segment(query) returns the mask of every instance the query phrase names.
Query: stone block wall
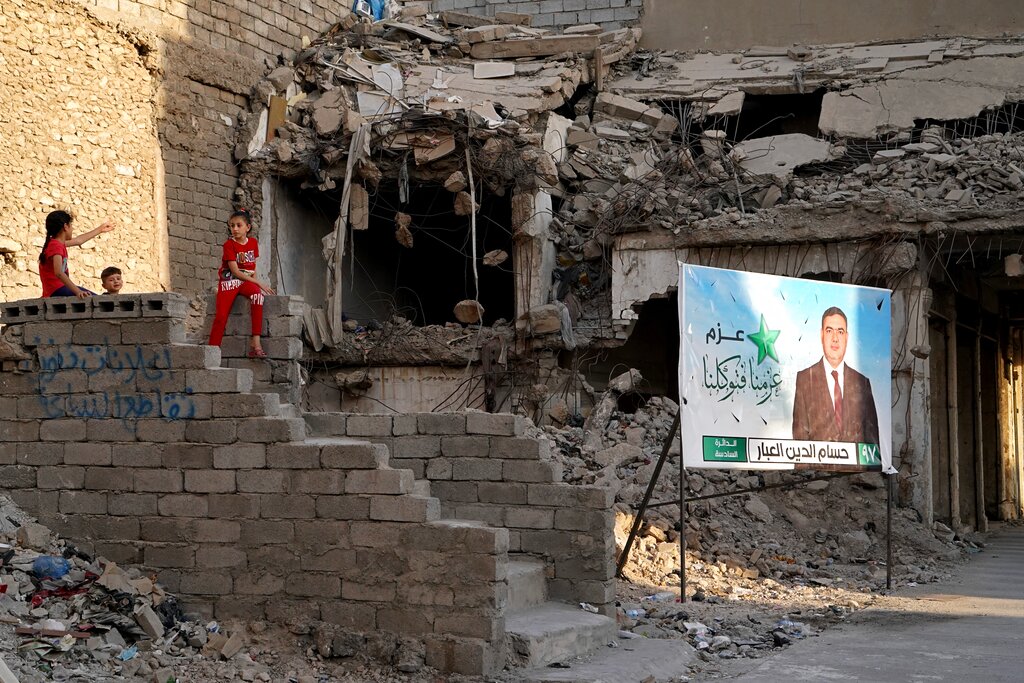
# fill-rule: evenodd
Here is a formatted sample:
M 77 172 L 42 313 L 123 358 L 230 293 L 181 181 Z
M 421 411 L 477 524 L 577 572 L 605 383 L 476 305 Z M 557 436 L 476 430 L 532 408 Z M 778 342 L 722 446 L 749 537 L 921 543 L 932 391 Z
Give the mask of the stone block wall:
M 509 552 L 526 554 L 544 559 L 548 566 L 548 587 L 552 599 L 589 602 L 610 613 L 614 606 L 615 558 L 613 496 L 607 488 L 562 484 L 560 467 L 550 459 L 550 441 L 524 436 L 530 421 L 515 415 L 478 413 L 430 413 L 391 415 L 367 415 L 332 413 L 308 413 L 304 416 L 313 433 L 361 438 L 389 447 L 392 462 L 431 482 L 431 494 L 440 500 L 443 516 L 478 521 L 509 529 Z
M 233 305 L 221 346 L 222 363 L 227 367 L 250 370 L 253 377 L 253 391 L 277 393 L 283 402 L 296 406 L 300 406 L 304 381 L 299 361 L 303 351 L 302 332 L 303 299 L 297 296 L 266 296 L 264 300 L 264 317 L 262 326 L 261 343 L 268 356 L 265 360 L 251 359 L 247 357 L 252 330 L 249 303 L 244 297 L 238 296 Z M 215 307 L 215 295 L 207 297 L 207 315 L 198 344 L 208 340 Z
M 579 24 L 592 23 L 601 25 L 605 29 L 615 29 L 638 23 L 643 11 L 643 0 L 534 0 L 506 2 L 495 0 L 432 0 L 433 11 L 453 10 L 494 17 L 495 12 L 512 12 L 532 15 L 532 26 L 558 28 Z
M 274 393 L 253 393 L 253 369 L 222 367 L 221 349 L 185 342 L 186 298 L 173 294 L 18 301 L 0 306 L 5 355 L 0 374 L 0 488 L 40 520 L 84 549 L 118 562 L 136 563 L 158 572 L 162 582 L 190 606 L 214 617 L 258 617 L 326 621 L 354 631 L 384 631 L 425 643 L 428 665 L 469 674 L 491 673 L 503 667 L 509 532 L 480 522 L 442 519 L 441 502 L 417 488 L 412 471 L 388 467 L 388 449 L 365 440 L 306 437 L 306 423 Z M 293 309 L 291 300 L 279 298 L 270 305 L 269 327 L 274 328 Z
M 155 187 L 161 182 L 155 118 L 155 94 L 159 85 L 147 61 L 131 41 L 74 4 L 40 0 L 21 0 L 0 3 L 0 58 L 5 86 L 0 102 L 0 122 L 4 130 L 4 142 L 0 147 L 0 215 L 4 215 L 4 227 L 0 234 L 0 301 L 39 296 L 38 257 L 45 237 L 44 216 L 54 209 L 68 209 L 76 216 L 75 229 L 79 235 L 109 218 L 118 222 L 118 229 L 70 251 L 70 273 L 75 283 L 100 292 L 99 272 L 108 265 L 119 265 L 124 272 L 126 291 L 159 290 L 166 282 L 166 249 L 161 247 L 161 227 Z M 58 8 L 61 19 L 54 20 L 53 9 Z

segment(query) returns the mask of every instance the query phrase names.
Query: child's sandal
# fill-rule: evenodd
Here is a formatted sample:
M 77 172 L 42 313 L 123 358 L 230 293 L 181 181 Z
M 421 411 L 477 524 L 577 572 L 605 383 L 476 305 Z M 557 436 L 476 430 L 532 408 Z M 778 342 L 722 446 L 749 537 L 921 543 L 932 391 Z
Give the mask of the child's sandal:
M 248 352 L 248 357 L 256 359 L 266 359 L 267 355 L 265 351 L 261 348 L 257 348 L 255 349 L 250 349 Z

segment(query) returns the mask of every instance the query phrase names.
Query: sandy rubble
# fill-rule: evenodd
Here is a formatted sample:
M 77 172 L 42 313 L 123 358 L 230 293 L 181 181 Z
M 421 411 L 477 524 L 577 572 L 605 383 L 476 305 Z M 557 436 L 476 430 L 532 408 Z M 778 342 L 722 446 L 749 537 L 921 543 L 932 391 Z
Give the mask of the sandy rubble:
M 763 657 L 797 639 L 812 636 L 858 611 L 886 601 L 886 494 L 881 474 L 867 473 L 691 503 L 687 528 L 687 602 L 679 603 L 679 447 L 676 439 L 651 500 L 675 503 L 649 510 L 618 587 L 618 616 L 623 629 L 646 637 L 687 639 L 698 651 L 700 660 L 693 673 L 696 677 L 717 676 L 731 659 Z M 604 427 L 545 427 L 544 433 L 556 443 L 566 482 L 608 485 L 616 489 L 616 538 L 621 549 L 633 520 L 632 507 L 640 504 L 678 407 L 669 399 L 654 396 L 632 414 L 612 409 Z M 961 539 L 940 523 L 928 529 L 913 510 L 894 506 L 892 587 L 945 580 L 982 544 L 975 538 Z M 813 476 L 779 472 L 688 470 L 688 496 L 706 495 Z

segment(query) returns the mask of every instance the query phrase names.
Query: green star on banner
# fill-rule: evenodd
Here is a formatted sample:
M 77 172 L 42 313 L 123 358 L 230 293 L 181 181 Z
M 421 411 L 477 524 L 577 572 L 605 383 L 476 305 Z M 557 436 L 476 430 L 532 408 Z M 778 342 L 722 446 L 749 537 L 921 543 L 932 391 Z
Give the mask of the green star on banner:
M 770 357 L 777 362 L 779 361 L 774 344 L 781 331 L 768 329 L 764 315 L 762 314 L 760 320 L 760 328 L 758 332 L 748 334 L 746 338 L 758 347 L 758 358 L 757 363 L 760 364 L 764 361 L 766 357 Z

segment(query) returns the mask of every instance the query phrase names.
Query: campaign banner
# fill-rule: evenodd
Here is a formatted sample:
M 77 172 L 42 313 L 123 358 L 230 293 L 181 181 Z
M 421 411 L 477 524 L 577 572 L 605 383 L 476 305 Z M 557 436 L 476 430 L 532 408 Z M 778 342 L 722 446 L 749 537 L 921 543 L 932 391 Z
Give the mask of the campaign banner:
M 891 446 L 891 303 L 889 290 L 705 267 L 680 263 L 679 283 L 681 434 L 684 466 L 698 468 L 864 470 L 893 472 Z

